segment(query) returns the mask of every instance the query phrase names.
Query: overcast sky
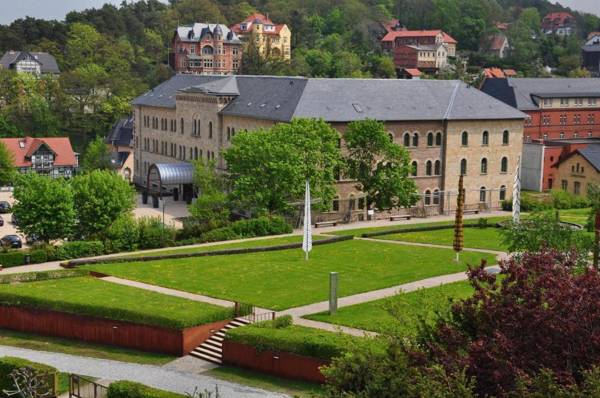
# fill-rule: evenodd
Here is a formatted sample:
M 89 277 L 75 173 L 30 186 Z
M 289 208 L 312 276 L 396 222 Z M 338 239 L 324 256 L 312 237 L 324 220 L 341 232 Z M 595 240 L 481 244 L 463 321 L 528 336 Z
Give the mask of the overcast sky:
M 105 3 L 121 4 L 121 0 L 0 0 L 0 24 L 4 24 L 9 23 L 15 19 L 27 16 L 48 19 L 63 19 L 68 11 L 79 10 L 92 7 L 99 7 Z M 600 0 L 558 0 L 561 4 L 576 9 L 593 13 L 600 15 Z

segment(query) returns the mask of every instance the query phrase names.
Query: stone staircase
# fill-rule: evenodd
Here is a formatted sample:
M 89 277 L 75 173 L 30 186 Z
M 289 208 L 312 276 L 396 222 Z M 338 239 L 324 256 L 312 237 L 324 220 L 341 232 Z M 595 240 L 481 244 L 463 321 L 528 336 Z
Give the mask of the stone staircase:
M 213 335 L 203 343 L 192 351 L 189 355 L 213 363 L 221 365 L 222 361 L 222 345 L 227 331 L 233 329 L 250 324 L 251 322 L 244 318 L 240 317 L 234 319 Z

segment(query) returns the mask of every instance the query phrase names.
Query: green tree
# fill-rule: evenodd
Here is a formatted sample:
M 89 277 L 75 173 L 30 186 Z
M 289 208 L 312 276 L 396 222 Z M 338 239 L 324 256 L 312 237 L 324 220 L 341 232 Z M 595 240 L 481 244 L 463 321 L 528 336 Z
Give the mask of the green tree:
M 14 157 L 12 153 L 8 150 L 5 144 L 0 142 L 0 186 L 4 186 L 13 183 L 16 176 L 16 171 L 14 161 Z
M 285 213 L 293 208 L 289 203 L 299 201 L 303 197 L 306 178 L 310 180 L 312 197 L 321 201 L 316 207 L 326 210 L 330 207 L 336 191 L 334 173 L 342 164 L 341 152 L 338 146 L 339 135 L 329 124 L 322 120 L 308 119 L 295 119 L 290 123 L 280 123 L 268 130 L 261 129 L 253 132 L 243 132 L 235 136 L 231 146 L 224 154 L 228 167 L 231 188 L 230 197 L 240 207 L 254 212 Z
M 88 144 L 81 162 L 81 166 L 84 171 L 89 172 L 95 170 L 111 170 L 113 168 L 110 157 L 111 156 L 109 148 L 101 137 L 98 137 Z
M 412 168 L 408 151 L 400 145 L 393 143 L 383 123 L 368 119 L 350 123 L 344 135 L 347 151 L 346 161 L 348 177 L 358 182 L 357 187 L 367 195 L 367 202 L 370 208 L 387 209 L 411 206 L 416 202 L 416 186 L 413 180 L 409 178 Z
M 96 170 L 92 172 L 74 177 L 72 182 L 74 206 L 78 221 L 76 230 L 79 237 L 84 239 L 97 238 L 103 238 L 106 231 L 118 218 L 131 212 L 135 205 L 135 192 L 128 182 L 119 175 L 111 171 Z
M 13 208 L 13 214 L 19 219 L 18 230 L 29 237 L 35 237 L 48 243 L 52 240 L 70 237 L 75 227 L 76 214 L 73 203 L 73 192 L 69 183 L 63 179 L 54 179 L 33 173 L 18 176 L 16 180 L 13 194 L 15 201 Z
M 222 175 L 216 172 L 214 161 L 207 161 L 199 160 L 194 162 L 194 174 L 193 181 L 198 193 L 198 199 L 188 206 L 190 212 L 203 231 L 217 228 L 225 224 L 229 219 L 230 212 L 228 207 L 227 196 L 225 192 L 225 181 Z

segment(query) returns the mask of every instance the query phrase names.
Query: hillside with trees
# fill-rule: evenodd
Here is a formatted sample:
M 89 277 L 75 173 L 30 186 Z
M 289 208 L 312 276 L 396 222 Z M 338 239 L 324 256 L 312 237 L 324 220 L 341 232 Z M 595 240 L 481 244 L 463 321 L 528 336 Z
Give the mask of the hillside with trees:
M 13 50 L 47 51 L 56 57 L 62 72 L 59 79 L 32 79 L 4 71 L 0 72 L 0 135 L 69 135 L 74 138 L 77 149 L 97 135 L 104 135 L 116 120 L 129 112 L 131 99 L 168 78 L 173 72 L 167 64 L 170 38 L 176 25 L 204 21 L 232 24 L 257 11 L 267 14 L 275 22 L 288 24 L 292 32 L 292 63 L 264 58 L 250 48 L 244 59 L 243 69 L 246 74 L 300 75 L 319 77 L 362 77 L 385 78 L 396 77 L 392 58 L 382 51 L 379 41 L 385 31 L 380 23 L 397 17 L 409 29 L 441 28 L 457 39 L 460 57 L 469 61 L 470 69 L 456 68 L 440 77 L 469 79 L 468 72 L 474 73 L 484 66 L 510 67 L 529 77 L 544 74 L 543 66 L 549 66 L 562 75 L 579 74 L 579 45 L 589 31 L 600 30 L 600 20 L 597 16 L 573 12 L 579 28 L 577 34 L 567 39 L 540 35 L 540 20 L 547 12 L 567 10 L 544 0 L 343 0 L 335 2 L 320 0 L 273 0 L 251 1 L 229 0 L 171 0 L 169 4 L 154 0 L 147 0 L 69 13 L 64 21 L 49 21 L 25 18 L 0 27 L 0 51 Z M 508 34 L 513 50 L 511 57 L 501 60 L 483 55 L 478 51 L 486 37 L 498 31 L 496 23 L 508 23 Z

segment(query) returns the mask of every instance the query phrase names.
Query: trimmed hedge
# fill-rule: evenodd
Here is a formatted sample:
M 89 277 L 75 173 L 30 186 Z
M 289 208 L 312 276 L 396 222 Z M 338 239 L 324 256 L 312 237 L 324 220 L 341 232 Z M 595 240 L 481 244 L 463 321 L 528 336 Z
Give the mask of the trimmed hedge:
M 56 369 L 46 365 L 33 362 L 23 359 L 12 357 L 2 357 L 0 360 L 0 391 L 10 390 L 14 390 L 14 385 L 10 374 L 13 370 L 28 367 L 40 372 L 47 372 L 51 375 L 47 381 L 51 390 L 55 396 L 57 392 L 58 380 L 58 373 Z
M 181 398 L 185 397 L 184 395 L 156 389 L 146 386 L 142 384 L 128 381 L 116 381 L 118 382 L 111 383 L 108 389 L 108 398 Z
M 434 231 L 454 228 L 454 224 L 447 224 L 445 225 L 435 225 L 423 227 L 406 228 L 390 229 L 368 233 L 361 234 L 361 237 L 366 237 L 364 238 L 379 236 L 395 234 L 408 233 L 415 232 Z M 482 222 L 483 219 L 478 219 L 478 221 L 474 223 L 473 222 L 463 224 L 464 228 L 502 228 L 501 223 L 492 224 L 488 224 L 486 219 L 486 222 Z
M 42 281 L 47 280 L 69 278 L 89 275 L 89 271 L 81 269 L 66 269 L 64 270 L 46 271 L 36 272 L 32 272 L 13 274 L 0 275 L 0 284 L 20 283 L 25 282 Z
M 293 325 L 285 317 L 272 321 L 268 321 L 230 330 L 226 333 L 226 339 L 235 342 L 251 346 L 260 351 L 286 352 L 326 360 L 341 356 L 354 344 L 373 344 L 375 348 L 384 349 L 384 344 L 377 340 L 346 335 L 307 327 Z
M 26 255 L 30 255 L 30 264 L 41 263 L 48 261 L 48 257 L 46 251 L 42 250 L 23 251 L 19 250 L 15 250 L 1 253 L 0 251 L 0 265 L 5 268 L 8 268 L 18 266 L 25 265 L 26 263 L 25 259 Z
M 56 248 L 56 257 L 60 260 L 64 260 L 85 257 L 90 257 L 102 255 L 104 254 L 104 244 L 99 241 L 74 241 L 70 242 L 66 242 Z
M 61 264 L 64 267 L 69 268 L 92 264 L 124 263 L 129 262 L 154 261 L 159 260 L 210 256 L 244 254 L 258 252 L 277 251 L 298 248 L 302 247 L 302 242 L 298 243 L 293 243 L 271 246 L 240 248 L 228 249 L 191 253 L 171 254 L 150 256 L 130 257 L 120 257 L 93 259 L 85 259 L 69 261 Z M 321 245 L 339 242 L 353 239 L 352 235 L 344 235 L 313 241 L 313 246 Z

